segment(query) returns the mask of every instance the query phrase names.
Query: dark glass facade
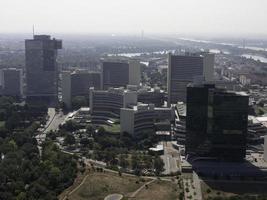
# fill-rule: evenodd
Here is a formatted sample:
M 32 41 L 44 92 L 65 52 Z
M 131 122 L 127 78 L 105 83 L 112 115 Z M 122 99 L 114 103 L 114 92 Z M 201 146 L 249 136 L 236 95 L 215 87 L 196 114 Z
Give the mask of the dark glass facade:
M 58 70 L 56 61 L 57 53 L 57 49 L 62 48 L 62 41 L 58 40 L 52 39 L 47 35 L 34 35 L 34 39 L 25 40 L 26 74 L 26 93 L 27 101 L 33 103 L 37 102 L 41 102 L 45 103 L 52 104 L 57 102 L 58 84 Z
M 104 89 L 108 89 L 110 87 L 126 87 L 129 82 L 129 64 L 125 62 L 103 62 L 103 85 Z
M 186 129 L 187 132 L 186 137 L 186 150 L 187 154 L 201 156 L 216 157 L 225 160 L 241 160 L 245 157 L 246 149 L 246 141 L 248 117 L 248 96 L 243 94 L 239 94 L 215 88 L 214 85 L 203 85 L 199 86 L 189 86 L 187 89 L 187 106 Z
M 88 96 L 88 94 L 90 87 L 94 87 L 97 90 L 101 89 L 101 74 L 99 73 L 75 73 L 71 75 L 71 96 Z

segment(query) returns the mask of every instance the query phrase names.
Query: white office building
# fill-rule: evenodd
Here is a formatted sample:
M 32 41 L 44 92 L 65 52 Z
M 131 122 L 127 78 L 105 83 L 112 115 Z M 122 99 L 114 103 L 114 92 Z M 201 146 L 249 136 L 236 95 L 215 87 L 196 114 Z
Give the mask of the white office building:
M 100 124 L 106 124 L 107 122 L 118 121 L 120 118 L 120 110 L 121 108 L 125 108 L 132 105 L 136 105 L 137 103 L 137 93 L 136 91 L 132 91 L 122 88 L 110 88 L 107 90 L 95 90 L 94 88 L 90 88 L 89 96 L 90 110 L 92 117 L 92 123 L 97 125 Z
M 133 106 L 130 108 L 121 108 L 120 111 L 120 116 L 121 116 L 120 120 L 121 128 L 121 132 L 126 132 L 135 136 L 145 131 L 153 131 L 154 127 L 155 117 L 155 109 L 153 104 L 141 104 Z

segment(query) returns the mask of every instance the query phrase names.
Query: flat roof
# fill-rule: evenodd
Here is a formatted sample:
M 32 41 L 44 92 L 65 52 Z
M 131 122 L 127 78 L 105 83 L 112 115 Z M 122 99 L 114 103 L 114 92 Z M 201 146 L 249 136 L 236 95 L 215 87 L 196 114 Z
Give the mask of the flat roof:
M 152 147 L 148 149 L 151 151 L 163 151 L 163 149 L 164 149 L 162 144 L 157 145 L 156 147 Z
M 166 136 L 170 135 L 170 131 L 156 131 L 156 135 L 166 135 Z

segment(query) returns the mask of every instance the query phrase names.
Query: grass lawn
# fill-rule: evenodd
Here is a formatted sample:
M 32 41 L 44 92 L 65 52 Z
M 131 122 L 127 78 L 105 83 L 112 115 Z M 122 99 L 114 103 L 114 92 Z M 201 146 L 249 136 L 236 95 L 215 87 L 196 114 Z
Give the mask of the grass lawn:
M 179 196 L 179 190 L 177 184 L 173 183 L 174 182 L 161 181 L 157 180 L 157 181 L 150 184 L 147 189 L 144 189 L 137 194 L 135 199 L 138 200 L 177 200 Z
M 110 125 L 105 125 L 101 126 L 108 132 L 113 133 L 120 133 L 120 124 L 114 124 L 112 125 L 108 126 Z
M 267 112 L 267 108 L 266 107 L 254 106 L 255 111 L 257 115 L 259 115 L 266 114 Z
M 124 195 L 127 199 L 127 196 L 131 193 L 135 191 L 144 184 L 143 182 L 139 181 L 139 184 L 135 182 L 139 180 L 137 177 L 122 176 L 120 177 L 119 175 L 111 173 L 106 172 L 104 173 L 99 173 L 95 172 L 90 174 L 87 178 L 85 182 L 80 188 L 70 195 L 68 199 L 71 200 L 103 200 L 105 196 L 110 195 L 108 194 L 118 193 Z

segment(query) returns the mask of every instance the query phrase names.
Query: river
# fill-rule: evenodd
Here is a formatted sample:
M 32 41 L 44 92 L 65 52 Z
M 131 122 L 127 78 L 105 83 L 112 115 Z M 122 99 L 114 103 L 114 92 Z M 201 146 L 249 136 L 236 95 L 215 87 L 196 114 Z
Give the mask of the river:
M 248 59 L 252 59 L 256 61 L 259 61 L 263 63 L 267 63 L 267 58 L 261 56 L 248 54 L 243 54 L 240 56 L 247 58 Z

